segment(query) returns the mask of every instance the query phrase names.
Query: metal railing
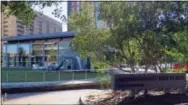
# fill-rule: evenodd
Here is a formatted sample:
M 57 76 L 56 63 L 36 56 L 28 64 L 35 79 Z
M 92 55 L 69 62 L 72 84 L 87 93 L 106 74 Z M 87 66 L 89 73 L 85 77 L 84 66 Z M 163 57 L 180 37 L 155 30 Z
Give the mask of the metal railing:
M 86 70 L 82 71 L 76 70 L 57 71 L 18 71 L 14 70 L 16 71 L 2 71 L 2 83 L 19 82 L 38 82 L 55 81 L 62 81 L 83 80 L 93 79 L 101 76 L 107 74 L 105 73 L 99 73 L 94 70 Z

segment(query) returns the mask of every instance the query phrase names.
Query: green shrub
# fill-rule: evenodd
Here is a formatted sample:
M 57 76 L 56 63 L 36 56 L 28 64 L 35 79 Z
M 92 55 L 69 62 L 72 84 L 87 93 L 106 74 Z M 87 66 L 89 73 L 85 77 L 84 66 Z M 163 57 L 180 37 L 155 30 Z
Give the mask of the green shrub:
M 106 75 L 107 76 L 103 76 L 100 81 L 100 84 L 101 88 L 109 88 L 109 87 L 111 83 L 111 81 L 110 81 L 108 76 Z
M 163 72 L 166 73 L 185 73 L 186 71 L 186 69 L 184 68 L 182 68 L 177 70 L 175 69 L 167 69 Z
M 109 87 L 111 83 L 110 79 L 108 78 L 110 77 L 109 73 L 105 72 L 105 70 L 97 70 L 97 79 L 100 83 L 101 88 L 109 88 Z
M 106 63 L 102 62 L 96 62 L 92 63 L 94 64 L 94 69 L 103 69 L 108 67 L 108 65 Z

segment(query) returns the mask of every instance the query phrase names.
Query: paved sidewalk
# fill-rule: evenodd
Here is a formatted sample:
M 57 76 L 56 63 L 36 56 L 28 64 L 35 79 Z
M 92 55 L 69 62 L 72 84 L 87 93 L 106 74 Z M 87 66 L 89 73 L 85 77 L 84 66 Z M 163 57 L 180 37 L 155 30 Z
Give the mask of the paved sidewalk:
M 2 87 L 0 88 L 20 88 L 29 87 L 33 87 L 48 86 L 58 86 L 69 85 L 82 84 L 95 83 L 98 81 L 95 79 L 88 79 L 86 80 L 75 80 L 61 81 L 52 81 L 38 82 L 18 82 L 14 83 L 16 82 L 8 83 L 2 83 L 1 85 Z
M 80 89 L 78 90 L 70 90 L 58 91 L 40 92 L 25 93 L 9 94 L 7 96 L 7 100 L 3 101 L 2 104 L 14 104 L 18 105 L 25 104 L 29 105 L 34 104 L 41 104 L 45 105 L 50 104 L 55 105 L 55 104 L 72 105 L 78 105 L 79 99 L 81 96 L 82 101 L 85 101 L 90 94 L 94 94 L 98 93 L 99 94 L 109 92 L 110 94 L 111 90 L 93 89 Z

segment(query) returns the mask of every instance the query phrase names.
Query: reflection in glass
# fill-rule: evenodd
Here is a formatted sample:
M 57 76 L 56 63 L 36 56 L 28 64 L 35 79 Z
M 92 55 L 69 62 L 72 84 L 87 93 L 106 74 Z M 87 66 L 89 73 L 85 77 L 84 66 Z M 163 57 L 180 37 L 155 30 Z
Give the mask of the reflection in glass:
M 71 53 L 70 42 L 71 41 L 63 41 L 59 43 L 59 53 L 60 55 L 69 54 Z
M 56 62 L 57 60 L 56 61 L 57 57 L 56 58 L 57 54 L 57 44 L 51 43 L 45 43 L 45 49 L 44 47 L 46 58 L 46 60 L 44 61 L 51 62 Z
M 63 59 L 62 60 L 63 57 L 61 56 L 66 55 L 72 54 L 71 53 L 70 43 L 72 42 L 68 41 L 61 41 L 59 44 L 59 55 L 58 60 L 60 63 Z
M 42 41 L 38 41 L 37 43 L 37 41 L 33 43 L 32 48 L 32 58 L 31 59 L 32 65 L 35 64 L 41 64 L 42 62 L 42 57 L 43 59 L 42 55 L 43 57 L 42 52 L 43 52 L 42 45 L 43 44 Z
M 33 51 L 33 53 L 32 51 L 33 55 L 38 56 L 42 56 L 42 42 L 40 43 L 33 43 L 33 47 L 32 45 L 33 49 L 32 47 Z
M 13 67 L 17 66 L 16 65 L 16 60 L 17 48 L 17 44 L 8 44 L 7 47 L 7 56 L 6 54 L 8 62 L 8 66 Z
M 5 67 L 6 65 L 6 45 L 4 43 L 3 47 L 2 60 L 2 67 Z
M 29 67 L 30 66 L 29 57 L 29 49 L 30 45 L 28 44 L 19 44 L 18 47 L 18 65 L 22 67 Z

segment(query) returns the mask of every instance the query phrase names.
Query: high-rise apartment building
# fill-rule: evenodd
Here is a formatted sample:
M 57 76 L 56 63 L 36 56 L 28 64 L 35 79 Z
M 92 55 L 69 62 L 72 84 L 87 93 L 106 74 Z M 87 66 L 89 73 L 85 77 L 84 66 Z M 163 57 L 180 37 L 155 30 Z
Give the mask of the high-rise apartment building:
M 67 15 L 69 16 L 73 13 L 78 13 L 80 11 L 81 5 L 84 3 L 80 1 L 68 1 L 67 4 Z M 68 29 L 66 30 L 71 31 L 72 31 L 72 29 L 69 23 L 68 25 L 67 23 Z
M 80 10 L 81 6 L 83 3 L 84 2 L 78 1 L 68 1 L 67 5 L 68 4 L 67 8 L 68 10 L 67 11 L 69 17 L 71 13 L 76 13 Z
M 11 16 L 7 17 L 8 16 L 4 15 L 5 14 L 1 12 L 1 18 L 0 16 L 1 20 L 0 23 L 1 21 L 1 31 L 0 29 L 1 33 L 1 36 L 9 36 L 14 35 L 15 37 L 16 33 L 16 27 L 15 29 L 16 25 L 16 17 L 15 16 Z
M 58 32 L 62 32 L 62 23 L 59 22 L 41 13 L 37 12 L 36 13 L 36 17 L 35 17 L 30 25 L 25 25 L 22 21 L 18 20 L 15 16 L 8 16 L 8 17 L 1 12 L 1 35 L 4 36 L 10 36 L 23 35 L 32 34 L 47 33 Z

